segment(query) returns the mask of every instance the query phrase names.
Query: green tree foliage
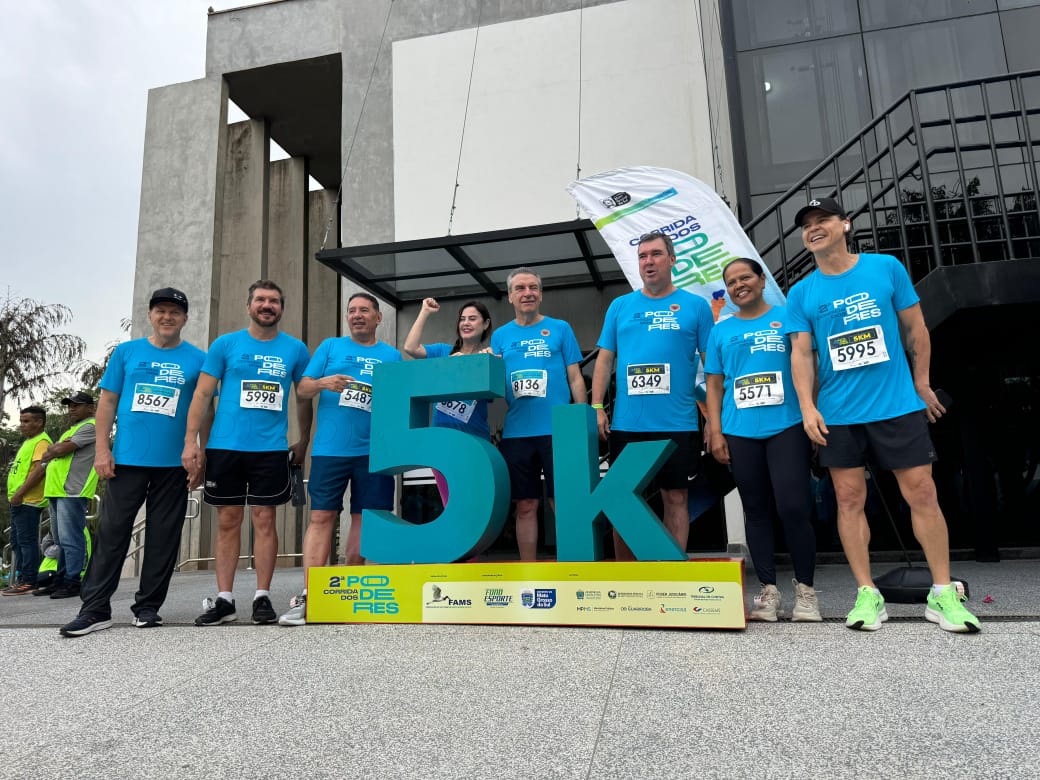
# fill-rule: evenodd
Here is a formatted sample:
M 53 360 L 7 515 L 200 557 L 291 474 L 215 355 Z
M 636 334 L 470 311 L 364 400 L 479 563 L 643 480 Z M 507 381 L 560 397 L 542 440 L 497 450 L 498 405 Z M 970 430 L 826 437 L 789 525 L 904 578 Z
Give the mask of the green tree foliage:
M 81 362 L 86 344 L 79 336 L 54 331 L 72 321 L 72 311 L 60 304 L 45 304 L 34 299 L 13 297 L 9 288 L 0 303 L 0 410 L 9 396 L 19 401 L 45 389 L 49 381 L 71 370 Z M 4 414 L 1 410 L 0 421 Z

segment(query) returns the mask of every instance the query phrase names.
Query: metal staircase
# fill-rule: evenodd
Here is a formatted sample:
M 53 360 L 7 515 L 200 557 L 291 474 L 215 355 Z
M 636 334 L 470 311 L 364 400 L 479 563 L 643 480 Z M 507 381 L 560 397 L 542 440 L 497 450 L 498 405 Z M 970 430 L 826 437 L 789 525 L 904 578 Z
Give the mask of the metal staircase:
M 785 291 L 812 270 L 812 261 L 792 223 L 796 210 L 814 197 L 836 196 L 853 218 L 853 244 L 857 251 L 889 253 L 903 261 L 916 284 L 936 268 L 989 261 L 1040 257 L 1040 194 L 1036 148 L 1040 141 L 1040 71 L 1029 71 L 910 90 L 743 227 Z

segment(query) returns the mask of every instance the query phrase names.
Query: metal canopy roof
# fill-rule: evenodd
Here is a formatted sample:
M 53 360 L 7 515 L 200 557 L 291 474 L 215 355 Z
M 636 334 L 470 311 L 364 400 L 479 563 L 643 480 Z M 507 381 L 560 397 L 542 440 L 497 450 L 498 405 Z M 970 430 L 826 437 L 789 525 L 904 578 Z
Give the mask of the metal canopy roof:
M 498 300 L 505 296 L 505 281 L 510 272 L 521 265 L 536 269 L 541 276 L 545 290 L 594 285 L 601 290 L 606 282 L 624 281 L 624 275 L 604 240 L 589 219 L 472 234 L 322 250 L 316 256 L 319 261 L 366 289 L 398 307 L 431 296 L 442 300 L 490 296 Z

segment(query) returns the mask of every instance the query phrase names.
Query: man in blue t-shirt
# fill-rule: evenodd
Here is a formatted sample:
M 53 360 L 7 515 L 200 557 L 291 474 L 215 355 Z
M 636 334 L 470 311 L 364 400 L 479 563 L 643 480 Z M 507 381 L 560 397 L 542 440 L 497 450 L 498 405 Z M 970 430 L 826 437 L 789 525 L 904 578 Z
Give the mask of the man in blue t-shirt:
M 163 622 L 158 613 L 165 599 L 176 560 L 188 497 L 188 474 L 180 463 L 188 411 L 206 353 L 181 338 L 181 332 L 188 320 L 188 299 L 182 291 L 167 286 L 151 294 L 148 316 L 152 335 L 119 344 L 112 353 L 100 383 L 101 395 L 97 404 L 95 468 L 99 478 L 108 480 L 100 512 L 99 533 L 82 587 L 82 606 L 77 617 L 60 629 L 65 637 L 80 636 L 112 626 L 111 597 L 116 590 L 129 546 L 134 522 L 142 505 L 146 505 L 144 553 L 139 586 L 132 608 L 135 627 L 157 627 Z M 109 446 L 113 423 L 119 422 L 114 444 Z
M 310 356 L 303 342 L 278 330 L 285 303 L 281 288 L 270 280 L 259 280 L 250 286 L 247 300 L 248 328 L 218 337 L 207 353 L 189 411 L 181 462 L 197 484 L 204 472 L 204 500 L 218 508 L 219 524 L 215 546 L 217 599 L 206 601 L 207 611 L 195 620 L 197 626 L 217 625 L 237 619 L 232 591 L 239 554 L 245 503 L 251 506 L 254 531 L 254 557 L 257 581 L 251 617 L 255 624 L 276 623 L 277 617 L 270 599 L 270 586 L 277 557 L 276 508 L 291 498 L 291 462 L 303 464 L 309 440 L 313 415 L 312 401 L 300 395 L 298 386 Z M 287 449 L 289 392 L 296 384 L 296 416 L 301 438 Z M 198 441 L 219 382 L 220 395 L 208 440 Z
M 349 566 L 364 563 L 360 551 L 363 509 L 393 510 L 394 476 L 369 472 L 372 386 L 374 367 L 381 363 L 402 361 L 398 350 L 376 339 L 376 330 L 382 318 L 377 298 L 359 291 L 349 298 L 346 319 L 350 336 L 325 339 L 318 347 L 303 373 L 298 392 L 302 398 L 319 397 L 317 426 L 313 445 L 309 486 L 311 513 L 303 544 L 304 590 L 291 600 L 289 610 L 279 618 L 280 625 L 297 626 L 306 623 L 306 578 L 309 567 L 325 565 L 330 557 L 334 526 L 343 510 L 343 498 L 349 484 L 351 523 L 346 542 L 346 561 Z
M 936 458 L 927 426 L 946 412 L 929 383 L 930 338 L 913 285 L 903 265 L 894 256 L 850 253 L 846 242 L 851 223 L 839 203 L 830 197 L 812 200 L 794 216 L 806 247 L 813 254 L 818 268 L 789 292 L 787 329 L 792 340 L 792 375 L 807 435 L 819 446 L 820 464 L 829 468 L 836 493 L 840 539 L 858 586 L 857 602 L 845 621 L 849 628 L 876 631 L 887 618 L 884 601 L 871 576 L 868 542 L 869 528 L 865 513 L 867 459 L 892 472 L 910 509 L 914 534 L 924 551 L 934 582 L 927 599 L 926 618 L 949 632 L 979 632 L 979 620 L 964 608 L 950 579 L 948 529 L 937 499 L 931 465 Z M 813 340 L 817 346 L 818 362 L 813 355 Z M 818 380 L 818 399 L 813 393 Z
M 671 238 L 656 231 L 641 237 L 637 250 L 642 289 L 618 297 L 610 304 L 597 345 L 599 349 L 592 381 L 592 407 L 596 409 L 600 438 L 610 442 L 611 459 L 615 460 L 629 442 L 671 440 L 678 446 L 654 478 L 662 496 L 665 526 L 683 551 L 686 547 L 689 533 L 688 482 L 698 474 L 701 454 L 701 439 L 698 429 L 698 410 L 694 395 L 698 362 L 703 360 L 714 317 L 705 299 L 673 286 L 672 271 L 676 258 Z M 616 357 L 617 365 L 616 396 L 611 421 L 603 405 Z M 635 560 L 630 548 L 614 530 L 615 559 Z
M 540 276 L 529 268 L 520 267 L 507 276 L 508 299 L 514 307 L 515 319 L 494 331 L 490 344 L 493 353 L 503 358 L 507 377 L 506 390 L 507 411 L 500 450 L 509 470 L 512 487 L 512 497 L 516 502 L 516 533 L 521 560 L 536 560 L 538 533 L 537 513 L 542 493 L 542 474 L 545 480 L 545 491 L 554 509 L 552 446 L 552 407 L 570 402 L 585 403 L 587 396 L 585 382 L 579 368 L 581 353 L 573 330 L 567 322 L 541 314 L 542 284 Z

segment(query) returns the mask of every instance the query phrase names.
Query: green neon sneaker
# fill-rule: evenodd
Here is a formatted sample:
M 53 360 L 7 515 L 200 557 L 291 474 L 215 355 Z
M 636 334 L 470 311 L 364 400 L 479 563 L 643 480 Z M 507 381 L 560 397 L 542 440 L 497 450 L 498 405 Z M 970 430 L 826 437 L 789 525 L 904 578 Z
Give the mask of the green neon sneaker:
M 949 584 L 942 588 L 938 597 L 934 593 L 934 589 L 930 589 L 928 595 L 925 616 L 928 621 L 938 624 L 943 630 L 958 633 L 978 633 L 980 629 L 979 620 L 963 606 L 955 585 Z
M 846 626 L 855 630 L 875 631 L 881 628 L 881 624 L 888 620 L 884 599 L 876 590 L 868 586 L 859 587 L 855 607 L 847 614 Z

